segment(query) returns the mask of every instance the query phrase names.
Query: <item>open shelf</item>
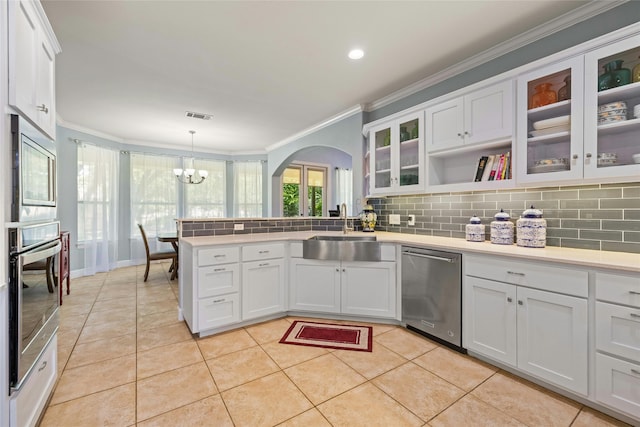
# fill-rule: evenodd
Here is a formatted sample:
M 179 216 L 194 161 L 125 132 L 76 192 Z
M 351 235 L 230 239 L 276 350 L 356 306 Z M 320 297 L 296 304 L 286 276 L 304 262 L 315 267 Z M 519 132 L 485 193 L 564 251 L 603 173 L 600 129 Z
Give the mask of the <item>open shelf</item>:
M 571 100 L 565 100 L 548 105 L 528 110 L 528 116 L 529 120 L 533 121 L 537 121 L 560 116 L 566 115 L 570 115 L 571 111 Z
M 549 144 L 561 142 L 567 142 L 570 137 L 570 131 L 566 131 L 537 137 L 528 138 L 527 141 L 529 145 L 544 144 Z
M 598 132 L 599 136 L 609 135 L 613 135 L 623 133 L 640 130 L 640 118 L 635 118 L 635 119 L 623 121 L 615 123 L 606 124 L 598 126 Z
M 631 98 L 640 97 L 640 82 L 638 82 L 598 92 L 598 105 L 614 102 Z M 631 112 L 633 111 L 633 105 L 627 105 Z

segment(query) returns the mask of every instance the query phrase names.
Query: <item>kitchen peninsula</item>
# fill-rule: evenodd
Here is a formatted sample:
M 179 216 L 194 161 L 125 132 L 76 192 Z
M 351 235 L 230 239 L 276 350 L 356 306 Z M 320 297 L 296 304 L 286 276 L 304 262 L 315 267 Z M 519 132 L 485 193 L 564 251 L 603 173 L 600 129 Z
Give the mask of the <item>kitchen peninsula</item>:
M 373 235 L 381 245 L 386 275 L 376 274 L 379 279 L 358 301 L 359 310 L 353 310 L 345 279 L 335 281 L 306 293 L 303 305 L 300 299 L 300 284 L 311 277 L 296 279 L 296 266 L 303 260 L 302 241 L 315 236 L 343 236 L 342 231 L 327 231 L 329 219 L 279 219 L 241 220 L 185 220 L 180 222 L 180 311 L 193 333 L 208 335 L 287 315 L 395 323 L 401 323 L 401 264 L 399 254 L 403 244 L 458 252 L 463 254 L 463 346 L 472 355 L 577 400 L 636 422 L 640 421 L 640 411 L 617 392 L 621 381 L 639 381 L 633 373 L 637 369 L 638 349 L 622 352 L 612 336 L 618 328 L 616 307 L 631 312 L 640 307 L 640 254 L 551 247 L 532 249 L 508 245 L 468 242 L 463 239 L 384 232 L 366 233 L 354 232 L 350 235 Z M 269 227 L 310 227 L 303 231 L 233 234 L 225 225 L 243 222 L 247 231 L 265 224 Z M 341 265 L 324 261 L 304 260 L 320 266 L 324 262 L 333 271 Z M 232 233 L 213 235 L 215 230 L 228 230 Z M 198 232 L 209 236 L 184 237 Z M 376 268 L 376 263 L 366 262 L 366 268 Z

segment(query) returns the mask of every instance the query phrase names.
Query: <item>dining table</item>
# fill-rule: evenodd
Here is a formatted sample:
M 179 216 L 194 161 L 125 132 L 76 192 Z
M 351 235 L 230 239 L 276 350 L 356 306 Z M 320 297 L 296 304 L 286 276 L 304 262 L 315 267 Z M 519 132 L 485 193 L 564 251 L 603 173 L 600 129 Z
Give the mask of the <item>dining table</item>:
M 176 253 L 176 261 L 175 265 L 172 264 L 170 268 L 171 276 L 171 280 L 173 280 L 177 277 L 179 261 L 178 256 L 179 251 L 178 250 L 178 244 L 179 240 L 177 232 L 168 232 L 166 233 L 159 233 L 157 236 L 157 241 L 165 243 L 170 243 L 175 251 Z

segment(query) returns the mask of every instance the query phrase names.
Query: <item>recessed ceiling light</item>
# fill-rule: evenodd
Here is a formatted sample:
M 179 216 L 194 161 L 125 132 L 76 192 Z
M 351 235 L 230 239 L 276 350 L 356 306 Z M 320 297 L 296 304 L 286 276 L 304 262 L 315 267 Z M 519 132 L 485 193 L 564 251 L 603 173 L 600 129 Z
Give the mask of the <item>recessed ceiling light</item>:
M 364 56 L 364 51 L 361 49 L 353 49 L 348 53 L 348 57 L 355 60 L 360 59 Z

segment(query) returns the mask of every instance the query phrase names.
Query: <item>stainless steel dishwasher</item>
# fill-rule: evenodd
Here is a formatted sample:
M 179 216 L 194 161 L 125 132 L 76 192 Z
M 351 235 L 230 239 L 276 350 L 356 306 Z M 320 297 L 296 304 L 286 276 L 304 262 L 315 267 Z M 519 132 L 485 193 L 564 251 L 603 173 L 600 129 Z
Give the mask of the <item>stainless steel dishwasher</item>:
M 461 332 L 461 306 L 462 302 L 461 277 L 461 254 L 413 247 L 402 246 L 402 321 L 408 328 L 423 334 L 447 346 L 462 352 L 467 353 L 462 347 Z

